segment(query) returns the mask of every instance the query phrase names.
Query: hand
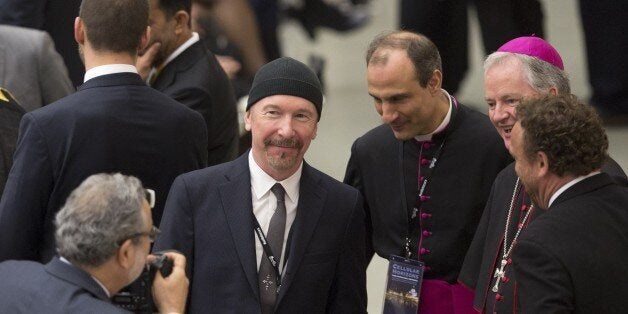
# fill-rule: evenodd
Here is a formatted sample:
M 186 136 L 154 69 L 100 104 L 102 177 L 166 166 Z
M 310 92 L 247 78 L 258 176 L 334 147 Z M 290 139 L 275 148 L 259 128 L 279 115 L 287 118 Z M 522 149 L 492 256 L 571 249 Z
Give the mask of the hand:
M 242 66 L 238 61 L 230 56 L 219 55 L 215 55 L 220 65 L 223 69 L 227 75 L 229 79 L 234 79 L 240 70 Z
M 184 255 L 172 251 L 162 253 L 174 261 L 173 271 L 168 277 L 164 279 L 160 272 L 156 272 L 155 278 L 153 282 L 153 298 L 159 312 L 160 313 L 184 313 L 188 294 L 189 282 L 185 274 L 186 260 Z M 149 255 L 149 260 L 156 257 L 152 255 Z
M 142 54 L 137 57 L 136 63 L 136 67 L 142 79 L 142 80 L 146 81 L 152 67 L 154 61 L 161 47 L 161 43 L 155 41 L 151 46 L 144 50 Z

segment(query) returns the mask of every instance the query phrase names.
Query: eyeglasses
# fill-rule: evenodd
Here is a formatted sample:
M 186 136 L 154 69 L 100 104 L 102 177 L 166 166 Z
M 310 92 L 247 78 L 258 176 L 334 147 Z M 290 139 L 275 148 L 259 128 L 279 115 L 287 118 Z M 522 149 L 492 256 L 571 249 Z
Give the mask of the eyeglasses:
M 161 232 L 161 230 L 155 226 L 152 226 L 150 231 L 146 232 L 139 232 L 126 237 L 118 242 L 118 245 L 121 245 L 125 241 L 129 239 L 131 239 L 142 236 L 147 236 L 152 244 Z
M 155 193 L 155 191 L 151 189 L 145 189 L 145 196 L 148 203 L 151 209 L 154 208 L 156 200 Z

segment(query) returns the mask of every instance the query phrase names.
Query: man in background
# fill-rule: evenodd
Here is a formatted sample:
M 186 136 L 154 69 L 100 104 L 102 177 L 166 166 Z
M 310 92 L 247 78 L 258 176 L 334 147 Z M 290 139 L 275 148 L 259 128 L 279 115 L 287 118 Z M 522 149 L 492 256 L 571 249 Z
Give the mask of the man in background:
M 31 111 L 53 102 L 74 92 L 74 88 L 69 78 L 68 73 L 62 58 L 55 49 L 54 44 L 47 32 L 20 27 L 5 25 L 0 25 L 0 72 L 0 85 L 10 91 L 23 108 L 27 111 Z
M 199 40 L 199 35 L 191 30 L 191 0 L 150 0 L 150 14 L 151 40 L 148 49 L 137 63 L 142 75 L 146 75 L 149 85 L 201 114 L 205 120 L 208 136 L 208 165 L 213 165 L 233 160 L 237 155 L 239 135 L 235 97 L 229 80 L 214 56 Z
M 84 83 L 77 92 L 52 104 L 26 114 L 22 119 L 14 160 L 0 205 L 0 261 L 10 259 L 25 259 L 47 262 L 55 255 L 53 219 L 70 192 L 91 174 L 116 171 L 140 178 L 148 188 L 155 189 L 157 200 L 152 219 L 159 225 L 166 196 L 173 180 L 179 174 L 204 167 L 207 159 L 206 151 L 207 137 L 202 118 L 199 114 L 147 86 L 141 79 L 134 66 L 138 50 L 146 46 L 149 38 L 147 1 L 109 0 L 84 0 L 74 28 L 76 39 L 80 46 L 87 70 Z

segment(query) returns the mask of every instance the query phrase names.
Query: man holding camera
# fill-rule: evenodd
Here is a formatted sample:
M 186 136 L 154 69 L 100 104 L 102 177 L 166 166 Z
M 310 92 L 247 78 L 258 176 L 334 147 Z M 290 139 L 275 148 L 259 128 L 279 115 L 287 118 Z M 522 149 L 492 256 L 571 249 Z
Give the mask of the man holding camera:
M 145 191 L 138 178 L 117 174 L 97 174 L 89 177 L 71 193 L 66 203 L 56 216 L 55 224 L 56 228 L 55 238 L 59 256 L 44 265 L 29 261 L 8 261 L 0 264 L 0 303 L 5 313 L 127 313 L 122 309 L 110 303 L 110 297 L 139 277 L 147 262 L 156 258 L 148 255 L 151 243 L 159 232 L 153 225 L 149 204 L 145 198 Z M 158 271 L 155 276 L 153 291 L 154 300 L 159 313 L 184 313 L 189 283 L 185 274 L 185 256 L 169 251 L 165 256 L 173 262 L 172 272 L 165 278 Z

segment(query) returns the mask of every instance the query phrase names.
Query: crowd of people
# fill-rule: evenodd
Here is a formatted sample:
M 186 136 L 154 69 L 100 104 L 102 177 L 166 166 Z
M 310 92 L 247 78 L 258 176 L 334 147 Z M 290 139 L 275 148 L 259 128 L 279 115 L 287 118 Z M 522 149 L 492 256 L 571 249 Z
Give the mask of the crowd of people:
M 150 292 L 158 313 L 367 313 L 366 269 L 375 254 L 387 259 L 413 261 L 421 265 L 417 313 L 622 313 L 628 305 L 628 210 L 628 176 L 608 154 L 608 141 L 601 118 L 594 108 L 573 95 L 560 53 L 541 37 L 509 33 L 484 60 L 484 88 L 488 116 L 459 102 L 441 56 L 441 46 L 425 34 L 407 30 L 385 32 L 372 39 L 366 51 L 366 88 L 383 123 L 354 140 L 343 183 L 307 164 L 304 157 L 317 133 L 324 102 L 322 80 L 311 67 L 290 57 L 264 58 L 247 51 L 243 71 L 251 74 L 242 124 L 250 136 L 242 151 L 231 63 L 210 51 L 211 46 L 196 30 L 199 4 L 209 15 L 233 5 L 247 14 L 246 26 L 255 31 L 253 9 L 244 2 L 173 0 L 83 0 L 78 3 L 72 34 L 83 66 L 78 84 L 47 32 L 0 24 L 0 36 L 8 42 L 12 77 L 0 90 L 0 272 L 0 311 L 10 313 L 128 313 L 111 301 L 162 254 L 173 264 L 171 273 L 156 271 Z

